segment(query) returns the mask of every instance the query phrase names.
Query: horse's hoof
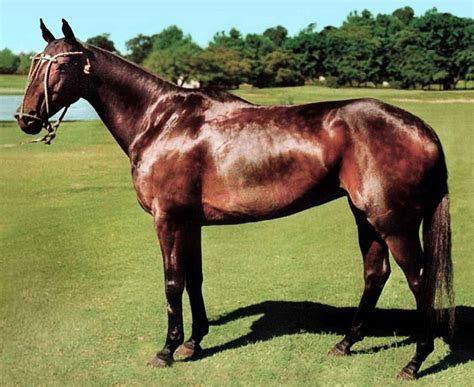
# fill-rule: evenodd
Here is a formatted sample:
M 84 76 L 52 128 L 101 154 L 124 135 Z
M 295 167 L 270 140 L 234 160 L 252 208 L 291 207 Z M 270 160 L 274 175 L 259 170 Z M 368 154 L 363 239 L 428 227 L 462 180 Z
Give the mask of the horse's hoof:
M 409 367 L 404 367 L 397 376 L 398 379 L 410 381 L 411 380 L 416 380 L 418 377 L 417 373 L 413 368 Z
M 180 357 L 185 359 L 189 359 L 195 357 L 202 349 L 198 344 L 194 344 L 190 342 L 186 342 L 177 349 L 176 354 Z
M 173 358 L 162 356 L 161 357 L 158 353 L 149 361 L 148 366 L 149 366 L 153 368 L 166 368 L 171 366 L 173 362 Z
M 342 356 L 347 356 L 351 354 L 351 353 L 350 349 L 340 343 L 338 343 L 327 353 L 330 355 L 339 357 Z

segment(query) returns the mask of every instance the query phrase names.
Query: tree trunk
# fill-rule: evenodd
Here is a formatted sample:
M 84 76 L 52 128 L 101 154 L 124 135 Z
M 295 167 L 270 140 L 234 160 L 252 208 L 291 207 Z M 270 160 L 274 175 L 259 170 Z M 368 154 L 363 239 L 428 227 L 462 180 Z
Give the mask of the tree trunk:
M 447 81 L 443 81 L 443 90 L 452 90 L 453 86 L 453 84 L 451 80 L 445 80 Z

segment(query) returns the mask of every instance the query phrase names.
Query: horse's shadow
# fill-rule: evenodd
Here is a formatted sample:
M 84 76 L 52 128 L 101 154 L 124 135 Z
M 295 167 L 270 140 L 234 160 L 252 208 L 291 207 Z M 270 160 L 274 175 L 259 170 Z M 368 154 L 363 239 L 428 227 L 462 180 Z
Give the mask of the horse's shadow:
M 247 317 L 262 315 L 259 319 L 253 322 L 250 332 L 236 339 L 215 347 L 203 349 L 196 359 L 201 359 L 226 350 L 242 347 L 260 341 L 270 340 L 275 337 L 296 334 L 303 332 L 314 333 L 331 333 L 343 336 L 357 309 L 346 307 L 338 307 L 312 302 L 270 301 L 261 303 L 237 309 L 210 321 L 211 326 L 223 325 L 229 322 Z M 416 324 L 416 311 L 396 309 L 378 309 L 374 314 L 366 336 L 376 337 L 392 337 L 396 336 L 409 337 L 396 342 L 363 350 L 354 350 L 353 354 L 370 353 L 376 352 L 396 346 L 402 346 L 415 342 L 410 336 Z M 456 311 L 456 324 L 454 335 L 449 342 L 451 351 L 441 362 L 420 372 L 420 377 L 438 372 L 445 369 L 474 360 L 474 307 L 466 306 L 457 306 Z

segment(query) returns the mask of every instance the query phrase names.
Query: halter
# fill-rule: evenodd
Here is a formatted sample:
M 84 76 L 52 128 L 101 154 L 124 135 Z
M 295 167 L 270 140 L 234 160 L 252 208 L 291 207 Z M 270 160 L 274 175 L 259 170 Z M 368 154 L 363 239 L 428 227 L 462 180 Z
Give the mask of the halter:
M 15 117 L 21 118 L 26 117 L 42 122 L 42 128 L 46 129 L 48 132 L 44 137 L 31 141 L 33 143 L 43 142 L 49 145 L 56 136 L 56 133 L 70 105 L 65 106 L 63 111 L 57 121 L 53 124 L 49 123 L 50 109 L 50 105 L 48 83 L 50 71 L 52 64 L 58 62 L 56 58 L 78 55 L 82 55 L 83 51 L 73 51 L 69 52 L 62 52 L 52 56 L 42 53 L 36 55 L 32 57 L 32 62 L 29 71 L 23 99 L 21 105 L 19 113 L 15 113 Z M 46 120 L 36 115 L 32 115 L 24 112 L 24 103 L 25 97 L 31 85 L 41 66 L 44 62 L 43 61 L 47 62 L 43 83 L 44 88 L 46 111 L 47 118 Z M 87 74 L 90 72 L 90 63 L 88 60 L 83 72 Z

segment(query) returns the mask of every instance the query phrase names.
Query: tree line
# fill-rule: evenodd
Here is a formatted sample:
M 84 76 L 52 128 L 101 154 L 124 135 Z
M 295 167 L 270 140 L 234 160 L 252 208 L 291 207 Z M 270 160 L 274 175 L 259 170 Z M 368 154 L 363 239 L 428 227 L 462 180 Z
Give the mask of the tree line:
M 434 8 L 417 17 L 411 7 L 396 9 L 392 14 L 373 14 L 367 10 L 351 12 L 339 28 L 328 26 L 319 31 L 311 24 L 292 37 L 284 26 L 270 27 L 260 34 L 252 33 L 244 35 L 235 28 L 216 33 L 206 48 L 201 48 L 191 37 L 176 26 L 171 26 L 154 35 L 138 35 L 127 41 L 125 57 L 180 85 L 195 79 L 203 86 L 234 88 L 244 83 L 259 87 L 290 86 L 321 80 L 331 87 L 346 86 L 389 85 L 398 88 L 423 88 L 436 84 L 444 90 L 452 89 L 461 81 L 474 81 L 474 20 L 439 12 Z M 30 53 L 13 54 L 8 48 L 0 51 L 0 73 L 27 73 Z M 108 33 L 88 38 L 87 42 L 117 53 L 114 43 Z

